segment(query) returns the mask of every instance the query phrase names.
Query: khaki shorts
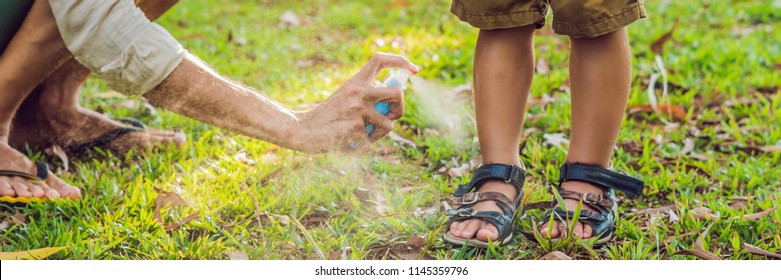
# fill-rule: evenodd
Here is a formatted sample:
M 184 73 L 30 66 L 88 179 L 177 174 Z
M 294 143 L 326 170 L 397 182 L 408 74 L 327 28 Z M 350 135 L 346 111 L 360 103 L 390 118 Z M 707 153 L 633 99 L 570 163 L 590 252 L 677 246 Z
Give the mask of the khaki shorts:
M 451 6 L 451 12 L 462 20 L 477 28 L 484 29 L 496 29 L 523 26 L 534 24 L 537 28 L 541 28 L 545 23 L 545 17 L 549 6 L 553 12 L 553 28 L 556 33 L 573 37 L 595 37 L 612 32 L 628 25 L 638 19 L 646 17 L 643 0 L 453 0 Z

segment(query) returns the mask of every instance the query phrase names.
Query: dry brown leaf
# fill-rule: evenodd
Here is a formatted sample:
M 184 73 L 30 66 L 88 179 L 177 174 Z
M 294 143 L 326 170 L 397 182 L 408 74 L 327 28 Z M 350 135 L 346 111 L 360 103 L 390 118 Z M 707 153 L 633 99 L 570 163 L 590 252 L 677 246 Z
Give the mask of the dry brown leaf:
M 421 249 L 425 244 L 425 239 L 421 237 L 417 236 L 412 236 L 407 240 L 406 245 L 414 249 Z
M 388 136 L 392 141 L 403 144 L 408 145 L 414 148 L 416 148 L 416 146 L 414 142 L 399 135 L 394 132 L 390 132 L 388 135 Z
M 777 207 L 772 207 L 768 209 L 761 212 L 745 215 L 743 217 L 744 219 L 749 220 L 755 220 L 760 219 L 765 217 L 769 214 L 777 209 Z M 733 217 L 733 219 L 738 219 L 741 217 L 739 216 L 735 216 L 737 217 Z
M 749 253 L 757 255 L 760 255 L 773 258 L 780 259 L 781 259 L 781 254 L 775 253 L 770 252 L 760 248 L 747 243 L 743 243 L 743 248 L 745 248 Z
M 227 254 L 229 259 L 232 260 L 248 260 L 249 258 L 247 254 L 242 252 L 234 251 L 232 251 Z
M 451 178 L 458 178 L 470 172 L 472 168 L 471 164 L 468 161 L 460 166 L 455 168 L 451 168 L 446 171 L 446 174 Z
M 712 210 L 706 207 L 699 207 L 695 208 L 690 210 L 690 211 L 696 219 L 701 220 L 712 220 L 710 219 L 716 220 L 720 218 L 720 216 L 719 215 L 715 215 Z
M 573 260 L 573 258 L 564 253 L 560 251 L 554 251 L 548 253 L 539 259 L 544 260 Z
M 164 229 L 168 232 L 169 232 L 180 227 L 193 220 L 199 215 L 199 211 L 195 211 L 195 212 L 190 214 L 184 218 L 184 219 L 177 223 L 169 225 Z
M 693 232 L 689 232 L 682 234 L 678 235 L 669 237 L 664 240 L 663 242 L 666 244 L 668 244 L 674 240 L 679 239 L 680 239 L 693 235 L 695 235 L 699 232 L 695 231 L 691 231 Z
M 636 211 L 632 212 L 635 214 L 640 215 L 654 215 L 662 213 L 667 213 L 667 211 L 677 211 L 677 206 L 674 204 L 670 204 L 662 206 L 656 208 L 652 208 L 640 209 Z
M 0 230 L 2 230 L 4 231 L 9 229 L 11 225 L 11 223 L 7 220 L 2 220 L 4 221 L 0 222 Z
M 17 211 L 11 216 L 11 220 L 15 223 L 24 226 L 26 226 L 26 216 L 21 212 Z
M 546 61 L 543 56 L 540 56 L 537 61 L 535 65 L 535 66 L 536 73 L 543 75 L 547 74 L 550 70 L 550 66 L 549 65 Z
M 684 145 L 681 151 L 679 152 L 682 154 L 688 154 L 694 150 L 695 146 L 695 142 L 690 138 L 685 138 L 684 141 Z
M 678 121 L 682 121 L 686 119 L 686 112 L 685 108 L 679 105 L 669 104 L 660 104 L 657 106 L 659 113 L 665 115 L 672 116 L 673 120 Z M 642 105 L 634 105 L 629 108 L 629 114 L 634 114 L 639 112 L 650 113 L 654 113 L 655 111 L 651 105 L 640 104 Z
M 655 53 L 658 54 L 662 54 L 663 52 L 663 47 L 665 43 L 671 39 L 679 23 L 679 19 L 676 19 L 673 25 L 670 30 L 661 36 L 650 45 L 650 49 Z
M 705 260 L 721 260 L 720 257 L 708 251 L 703 248 L 703 237 L 707 235 L 710 228 L 714 224 L 711 224 L 696 240 L 694 244 L 691 249 L 676 252 L 675 255 L 690 255 L 698 257 Z
M 161 189 L 156 189 L 158 195 L 157 199 L 160 203 L 160 207 L 165 208 L 173 207 L 178 206 L 186 206 L 189 204 L 183 199 L 182 199 L 180 195 L 174 192 L 165 191 Z
M 744 208 L 747 204 L 749 199 L 748 197 L 737 197 L 737 196 L 730 199 L 732 200 L 732 204 L 730 206 L 731 208 L 736 209 L 740 209 Z
M 781 145 L 774 145 L 772 146 L 764 146 L 757 148 L 760 150 L 764 152 L 772 153 L 775 152 L 781 152 Z

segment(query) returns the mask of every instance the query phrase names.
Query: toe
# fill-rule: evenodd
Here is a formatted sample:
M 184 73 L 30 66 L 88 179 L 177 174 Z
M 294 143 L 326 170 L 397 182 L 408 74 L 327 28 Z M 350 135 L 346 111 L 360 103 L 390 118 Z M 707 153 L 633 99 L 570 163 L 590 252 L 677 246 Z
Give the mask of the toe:
M 43 185 L 42 183 L 36 182 L 29 182 L 27 186 L 31 193 L 33 197 L 40 198 L 44 197 L 45 196 L 45 192 L 41 185 Z
M 583 238 L 583 224 L 579 222 L 575 224 L 573 228 L 573 234 L 574 236 L 579 238 Z
M 460 234 L 462 227 L 462 222 L 454 222 L 450 224 L 449 230 L 450 234 L 454 236 L 458 236 Z
M 46 183 L 52 189 L 57 192 L 59 197 L 77 199 L 81 197 L 81 193 L 79 189 L 66 183 L 59 178 L 54 175 L 55 174 L 50 173 Z
M 15 182 L 11 182 L 11 186 L 15 192 L 15 196 L 18 197 L 23 197 L 28 198 L 32 196 L 32 193 L 31 193 L 26 185 L 21 183 Z
M 492 241 L 497 241 L 499 237 L 498 229 L 492 224 L 487 222 L 483 222 L 481 228 L 477 231 L 476 236 L 477 239 L 483 241 L 488 241 L 489 239 Z
M 13 197 L 17 194 L 16 193 L 9 183 L 6 181 L 0 180 L 0 196 L 6 196 Z
M 475 219 L 471 219 L 466 222 L 466 223 L 465 227 L 461 233 L 461 238 L 464 238 L 471 239 L 479 228 L 480 228 L 480 221 Z
M 583 225 L 583 234 L 582 238 L 587 239 L 585 238 L 590 238 L 594 236 L 593 232 L 593 228 L 589 225 L 585 224 L 587 225 Z

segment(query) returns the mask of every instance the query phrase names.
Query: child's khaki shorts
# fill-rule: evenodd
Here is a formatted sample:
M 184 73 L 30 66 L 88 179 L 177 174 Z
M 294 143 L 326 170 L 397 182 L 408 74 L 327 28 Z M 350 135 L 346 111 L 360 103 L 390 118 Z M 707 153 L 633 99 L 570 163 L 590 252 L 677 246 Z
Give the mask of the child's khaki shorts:
M 594 37 L 606 34 L 619 29 L 637 20 L 646 16 L 642 0 L 453 0 L 451 6 L 451 12 L 462 20 L 477 28 L 484 29 L 496 29 L 523 26 L 534 24 L 540 29 L 544 24 L 548 6 L 553 10 L 553 29 L 557 34 L 568 35 L 574 37 Z

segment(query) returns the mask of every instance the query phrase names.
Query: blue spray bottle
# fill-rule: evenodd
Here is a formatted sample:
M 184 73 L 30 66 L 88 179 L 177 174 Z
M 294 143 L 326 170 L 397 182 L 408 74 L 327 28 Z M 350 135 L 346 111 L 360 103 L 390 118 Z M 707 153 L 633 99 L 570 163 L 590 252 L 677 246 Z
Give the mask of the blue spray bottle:
M 403 90 L 406 89 L 406 84 L 409 78 L 412 74 L 409 70 L 405 69 L 400 69 L 390 73 L 389 77 L 380 85 L 398 87 Z M 383 115 L 387 115 L 390 110 L 390 104 L 383 102 L 376 102 L 374 105 L 375 110 L 376 110 Z M 366 125 L 366 132 L 369 137 L 375 131 L 375 126 L 370 123 Z M 357 143 L 353 142 L 349 145 L 353 149 L 357 149 Z

